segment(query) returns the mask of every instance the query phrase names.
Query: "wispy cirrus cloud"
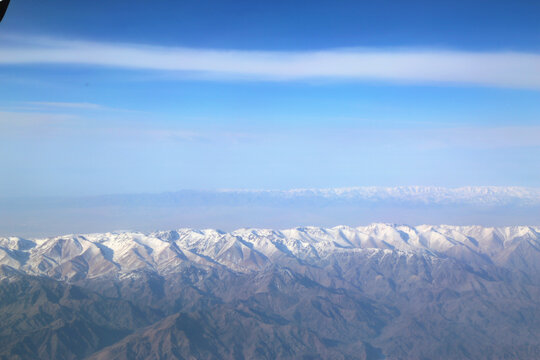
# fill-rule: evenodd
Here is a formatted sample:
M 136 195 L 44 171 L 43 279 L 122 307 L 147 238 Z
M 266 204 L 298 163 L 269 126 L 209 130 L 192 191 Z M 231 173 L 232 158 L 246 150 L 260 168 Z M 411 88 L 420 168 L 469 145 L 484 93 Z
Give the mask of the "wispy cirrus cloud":
M 107 106 L 101 104 L 86 102 L 77 102 L 55 101 L 22 101 L 8 107 L 15 111 L 58 111 L 82 113 L 86 112 L 90 113 L 94 112 L 125 113 L 142 113 L 141 111 Z
M 130 140 L 146 142 L 205 142 L 238 143 L 259 140 L 264 135 L 234 130 L 228 130 L 209 131 L 205 129 L 198 129 L 167 127 L 160 125 L 145 124 L 144 122 L 130 121 L 123 122 L 113 118 L 108 121 L 98 121 L 90 114 L 84 112 L 89 109 L 93 110 L 108 109 L 97 104 L 86 107 L 84 103 L 43 103 L 39 102 L 35 104 L 51 104 L 51 111 L 43 112 L 38 108 L 34 111 L 19 111 L 7 110 L 0 108 L 0 140 L 24 137 L 38 137 L 43 140 L 46 134 L 48 140 L 52 135 L 60 139 L 72 138 L 79 136 L 98 138 L 107 138 L 122 141 Z M 68 110 L 81 110 L 73 112 L 68 111 L 60 112 L 64 106 Z
M 24 102 L 24 104 L 37 107 L 48 108 L 76 109 L 87 110 L 103 110 L 107 108 L 99 104 L 90 103 L 74 102 L 58 102 L 36 101 L 27 101 L 29 102 Z
M 48 124 L 81 119 L 80 117 L 74 114 L 56 113 L 23 112 L 11 111 L 5 111 L 0 109 L 0 126 L 32 126 L 40 124 Z
M 0 65 L 67 64 L 87 66 L 100 66 L 129 69 L 197 73 L 203 78 L 215 78 L 271 80 L 288 81 L 319 78 L 359 81 L 368 80 L 424 83 L 468 84 L 486 86 L 540 89 L 540 54 L 508 51 L 498 52 L 480 52 L 426 49 L 343 49 L 295 52 L 285 51 L 248 51 L 200 49 L 143 45 L 139 44 L 96 42 L 80 40 L 66 40 L 50 38 L 29 38 L 11 37 L 0 46 Z
M 114 117 L 109 121 L 99 122 L 90 114 L 86 114 L 84 105 L 81 112 L 57 111 L 62 109 L 54 106 L 52 112 L 34 111 L 12 111 L 0 109 L 0 138 L 18 135 L 34 135 L 53 134 L 57 136 L 72 137 L 83 133 L 87 136 L 104 136 L 122 140 L 184 142 L 256 143 L 297 145 L 308 148 L 330 143 L 353 149 L 363 148 L 408 149 L 413 148 L 419 150 L 454 149 L 494 149 L 532 147 L 540 148 L 540 126 L 470 127 L 422 128 L 408 129 L 384 128 L 337 128 L 331 131 L 305 130 L 299 131 L 283 128 L 273 131 L 266 130 L 248 131 L 236 128 L 212 130 L 202 127 L 190 127 L 184 128 L 134 121 L 115 121 Z M 70 111 L 73 105 L 79 111 L 76 103 L 65 103 Z

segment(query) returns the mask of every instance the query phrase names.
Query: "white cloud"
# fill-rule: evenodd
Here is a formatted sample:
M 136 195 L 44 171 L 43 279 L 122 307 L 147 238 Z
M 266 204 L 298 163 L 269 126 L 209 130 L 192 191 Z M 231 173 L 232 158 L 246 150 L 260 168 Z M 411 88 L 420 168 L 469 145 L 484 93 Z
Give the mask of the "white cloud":
M 107 109 L 99 105 L 80 103 L 61 103 L 25 102 L 30 105 L 35 104 L 41 106 L 50 105 L 52 109 L 62 108 L 78 110 L 82 110 L 82 113 L 69 113 L 30 111 L 7 111 L 0 108 L 0 139 L 13 139 L 20 136 L 37 136 L 43 138 L 46 134 L 49 138 L 53 135 L 59 138 L 72 138 L 79 136 L 98 138 L 112 138 L 116 140 L 124 140 L 129 139 L 137 141 L 180 142 L 215 142 L 236 143 L 260 140 L 261 135 L 237 131 L 228 131 L 224 130 L 218 131 L 199 130 L 154 126 L 134 121 L 123 122 L 113 118 L 113 122 L 105 121 L 96 121 L 91 115 L 85 114 L 83 110 Z
M 28 137 L 26 136 L 41 138 L 52 134 L 56 134 L 68 124 L 82 120 L 79 116 L 73 114 L 53 113 L 25 112 L 4 111 L 0 109 L 0 141 L 19 139 L 19 137 Z
M 389 50 L 371 49 L 344 49 L 298 52 L 221 50 L 197 49 L 129 44 L 119 44 L 84 41 L 71 41 L 47 38 L 21 38 L 11 37 L 0 46 L 0 65 L 65 64 L 196 73 L 205 77 L 211 76 L 241 79 L 278 80 L 282 81 L 321 78 L 348 80 L 376 80 L 421 83 L 450 83 L 522 88 L 540 88 L 540 54 L 517 52 L 475 52 L 436 50 L 398 49 Z
M 91 103 L 64 102 L 47 102 L 41 101 L 37 102 L 33 101 L 31 102 L 25 102 L 25 104 L 38 107 L 53 108 L 77 109 L 90 110 L 97 110 L 106 109 L 102 105 Z
M 4 111 L 0 110 L 0 126 L 10 126 L 14 125 L 23 126 L 32 126 L 40 124 L 57 123 L 67 121 L 80 119 L 75 115 L 69 114 L 47 113 L 24 112 L 20 112 Z

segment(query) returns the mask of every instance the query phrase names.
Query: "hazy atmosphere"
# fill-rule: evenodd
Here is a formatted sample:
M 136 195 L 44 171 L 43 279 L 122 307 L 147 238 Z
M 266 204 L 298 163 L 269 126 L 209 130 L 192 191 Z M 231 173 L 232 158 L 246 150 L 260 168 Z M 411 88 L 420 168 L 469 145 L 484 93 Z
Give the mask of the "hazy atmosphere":
M 540 0 L 370 0 L 158 0 L 154 1 L 0 0 L 0 360 L 420 360 L 540 360 Z
M 332 200 L 313 206 L 292 199 L 284 205 L 256 197 L 247 202 L 245 192 L 224 203 L 219 198 L 224 189 L 279 193 L 301 189 L 335 189 L 367 186 L 392 187 L 439 187 L 450 189 L 472 186 L 522 187 L 533 190 L 540 187 L 540 35 L 539 5 L 533 2 L 481 1 L 461 4 L 414 1 L 406 4 L 347 2 L 337 7 L 328 2 L 160 2 L 151 5 L 135 1 L 119 16 L 114 10 L 125 2 L 110 3 L 55 1 L 54 9 L 45 4 L 20 0 L 12 3 L 0 31 L 0 191 L 1 233 L 38 236 L 69 232 L 90 232 L 120 229 L 153 230 L 158 228 L 213 227 L 231 230 L 241 226 L 284 227 L 310 225 L 367 224 L 371 222 L 480 224 L 487 225 L 538 224 L 538 208 L 518 201 L 493 205 L 405 203 L 399 197 L 388 201 L 357 199 L 348 203 Z
M 539 4 L 531 1 L 500 1 L 463 3 L 416 1 L 404 3 L 384 2 L 345 2 L 339 8 L 325 1 L 229 2 L 130 2 L 129 9 L 116 13 L 126 2 L 79 2 L 55 0 L 54 9 L 45 3 L 22 0 L 13 2 L 0 30 L 0 143 L 0 197 L 78 196 L 230 189 L 279 190 L 365 186 L 513 186 L 540 187 L 540 85 Z
M 330 227 L 341 225 L 359 226 L 377 222 L 414 225 L 433 224 L 508 226 L 527 224 L 534 225 L 540 224 L 540 188 L 506 187 L 466 187 L 456 188 L 412 187 L 366 187 L 323 189 L 300 189 L 284 191 L 223 190 L 217 191 L 189 190 L 156 194 L 134 194 L 68 197 L 11 198 L 0 199 L 0 236 L 16 235 L 28 237 L 52 236 L 60 234 L 134 230 L 147 232 L 162 229 L 192 228 L 199 229 L 211 228 L 230 231 L 240 228 L 269 228 L 280 229 L 312 225 Z

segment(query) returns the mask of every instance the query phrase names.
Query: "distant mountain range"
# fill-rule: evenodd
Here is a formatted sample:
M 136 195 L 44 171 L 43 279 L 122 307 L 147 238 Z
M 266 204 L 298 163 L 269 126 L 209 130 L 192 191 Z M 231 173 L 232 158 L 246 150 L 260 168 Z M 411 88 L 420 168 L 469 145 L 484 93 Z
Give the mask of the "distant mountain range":
M 360 187 L 317 189 L 297 189 L 281 191 L 277 190 L 223 190 L 214 192 L 216 197 L 230 198 L 234 197 L 238 198 L 268 200 L 274 199 L 287 200 L 319 200 L 353 202 L 386 202 L 432 204 L 468 204 L 492 206 L 518 203 L 524 205 L 540 204 L 540 189 L 534 188 L 485 186 L 452 188 L 428 186 L 399 186 L 397 187 Z M 176 193 L 179 197 L 183 193 Z
M 540 188 L 489 186 L 473 186 L 452 188 L 429 186 L 400 186 L 396 187 L 359 187 L 316 189 L 270 190 L 240 190 L 236 189 L 210 190 L 186 190 L 154 194 L 126 194 L 78 197 L 7 198 L 1 201 L 17 203 L 32 202 L 36 204 L 53 205 L 80 205 L 84 206 L 137 204 L 146 205 L 214 205 L 218 204 L 237 205 L 247 204 L 266 205 L 280 203 L 302 202 L 349 203 L 372 203 L 391 202 L 403 204 L 451 204 L 497 206 L 510 204 L 527 205 L 540 205 Z
M 428 223 L 448 223 L 459 225 L 505 226 L 525 224 L 540 225 L 540 188 L 482 186 L 453 188 L 413 186 L 395 187 L 361 187 L 326 189 L 262 190 L 192 190 L 155 194 L 125 194 L 79 197 L 0 198 L 0 236 L 16 234 L 27 237 L 48 236 L 66 232 L 75 233 L 101 232 L 113 229 L 128 229 L 147 232 L 157 229 L 185 227 L 200 228 L 221 228 L 229 231 L 242 227 L 282 228 L 313 225 L 331 227 L 344 223 L 359 225 L 366 225 L 373 222 L 396 222 L 416 225 Z
M 350 359 L 539 359 L 540 352 L 540 227 L 528 226 L 498 227 L 432 225 L 412 226 L 377 223 L 361 227 L 302 227 L 285 230 L 241 229 L 229 232 L 185 229 L 147 233 L 133 232 L 112 232 L 30 239 L 15 237 L 0 238 L 0 358 L 7 359 Z

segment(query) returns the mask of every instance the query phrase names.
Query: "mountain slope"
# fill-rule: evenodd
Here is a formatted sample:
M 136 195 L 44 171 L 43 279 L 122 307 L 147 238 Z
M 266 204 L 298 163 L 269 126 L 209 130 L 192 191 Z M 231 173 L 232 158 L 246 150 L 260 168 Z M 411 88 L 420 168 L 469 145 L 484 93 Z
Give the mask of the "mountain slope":
M 363 252 L 389 251 L 454 259 L 478 267 L 492 264 L 511 269 L 516 269 L 537 274 L 540 269 L 540 229 L 536 227 L 483 228 L 476 226 L 459 227 L 447 226 L 420 226 L 414 227 L 383 224 L 374 224 L 366 227 L 353 228 L 342 226 L 327 228 L 306 227 L 280 231 L 261 229 L 241 229 L 229 233 L 212 230 L 201 230 L 182 229 L 175 231 L 148 233 L 113 233 L 64 236 L 31 240 L 16 238 L 0 238 L 0 263 L 29 274 L 37 274 L 65 280 L 74 280 L 104 277 L 116 277 L 138 270 L 148 270 L 163 274 L 176 271 L 188 264 L 195 264 L 205 267 L 223 267 L 240 272 L 259 271 L 272 264 L 290 261 L 313 264 L 323 263 L 337 254 Z
M 0 359 L 75 359 L 82 358 L 99 348 L 112 344 L 130 333 L 135 329 L 153 322 L 160 318 L 159 314 L 151 311 L 141 311 L 126 300 L 106 298 L 98 294 L 76 286 L 49 279 L 11 273 L 9 277 L 0 280 L 0 322 L 2 326 L 0 330 Z
M 129 336 L 118 343 L 105 349 L 90 357 L 95 360 L 116 359 L 264 359 L 356 359 L 378 358 L 369 353 L 374 351 L 361 342 L 354 344 L 354 352 L 343 353 L 336 345 L 335 341 L 318 337 L 314 332 L 291 324 L 286 320 L 277 318 L 272 319 L 244 308 L 232 309 L 222 306 L 206 311 L 187 314 L 183 313 L 172 315 L 139 333 Z
M 63 236 L 40 239 L 0 238 L 1 264 L 0 311 L 5 327 L 0 336 L 5 356 L 17 354 L 23 359 L 38 356 L 62 359 L 82 358 L 92 354 L 94 359 L 165 358 L 246 359 L 250 358 L 397 359 L 446 358 L 475 359 L 537 359 L 540 354 L 540 228 L 524 226 L 500 228 L 441 226 L 409 226 L 385 224 L 374 224 L 356 228 L 342 226 L 331 228 L 306 227 L 285 230 L 241 229 L 231 232 L 183 229 L 148 233 L 125 232 Z M 65 336 L 66 332 L 78 334 L 75 339 Z

